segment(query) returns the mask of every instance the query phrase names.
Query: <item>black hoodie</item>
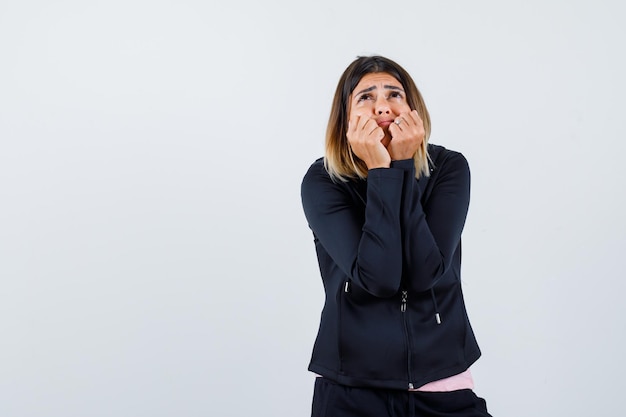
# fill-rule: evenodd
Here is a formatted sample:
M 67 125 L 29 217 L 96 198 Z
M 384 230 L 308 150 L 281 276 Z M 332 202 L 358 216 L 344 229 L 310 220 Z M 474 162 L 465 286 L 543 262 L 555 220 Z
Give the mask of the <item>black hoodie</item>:
M 468 319 L 461 289 L 461 235 L 469 206 L 470 184 L 470 171 L 464 155 L 430 143 L 427 149 L 432 160 L 430 177 L 417 178 L 413 160 L 393 161 L 390 168 L 369 169 L 367 180 L 333 181 L 325 169 L 322 157 L 312 164 L 302 181 L 301 194 L 304 212 L 313 236 L 326 297 L 309 370 L 344 385 L 402 389 L 417 388 L 427 383 L 463 372 L 480 357 L 480 351 Z

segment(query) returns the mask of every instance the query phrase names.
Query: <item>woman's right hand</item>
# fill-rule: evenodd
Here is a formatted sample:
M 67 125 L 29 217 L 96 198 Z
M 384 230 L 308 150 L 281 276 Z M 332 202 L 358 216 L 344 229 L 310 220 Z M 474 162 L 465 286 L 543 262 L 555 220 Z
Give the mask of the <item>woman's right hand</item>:
M 377 123 L 375 119 L 364 115 L 356 115 L 349 120 L 347 136 L 348 142 L 354 154 L 362 160 L 366 165 L 368 169 L 379 168 L 389 168 L 391 161 L 391 157 L 383 141 L 385 134 L 383 130 Z

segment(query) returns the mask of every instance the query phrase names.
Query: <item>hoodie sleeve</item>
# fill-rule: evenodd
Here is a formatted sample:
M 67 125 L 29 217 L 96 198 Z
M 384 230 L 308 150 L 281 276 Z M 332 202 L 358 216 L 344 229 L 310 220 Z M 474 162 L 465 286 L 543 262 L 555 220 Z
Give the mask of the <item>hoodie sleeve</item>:
M 342 272 L 356 284 L 375 296 L 388 298 L 398 292 L 402 275 L 402 246 L 401 213 L 403 186 L 405 174 L 403 169 L 390 168 L 369 170 L 367 182 L 367 202 L 364 215 L 361 208 L 356 206 L 353 196 L 348 189 L 349 184 L 333 182 L 322 164 L 319 160 L 310 167 L 301 184 L 301 195 L 304 212 L 310 228 L 323 247 Z
M 415 170 L 413 161 L 400 161 L 394 165 L 404 170 L 403 193 L 405 197 L 402 208 L 402 215 L 404 274 L 413 289 L 420 291 L 430 289 L 453 265 L 454 255 L 459 245 L 469 206 L 470 192 L 470 171 L 467 161 L 463 155 L 457 152 L 446 150 L 447 156 L 436 166 L 437 173 L 430 180 L 435 182 L 431 184 L 432 190 L 427 202 L 422 207 L 420 187 L 415 179 Z

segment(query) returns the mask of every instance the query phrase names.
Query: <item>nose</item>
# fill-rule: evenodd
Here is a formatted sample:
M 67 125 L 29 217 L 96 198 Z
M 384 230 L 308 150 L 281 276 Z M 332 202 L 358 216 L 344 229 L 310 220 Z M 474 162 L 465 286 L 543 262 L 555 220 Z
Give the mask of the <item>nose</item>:
M 376 101 L 375 112 L 379 115 L 388 114 L 390 113 L 390 109 L 388 104 L 385 98 L 379 96 L 377 100 Z

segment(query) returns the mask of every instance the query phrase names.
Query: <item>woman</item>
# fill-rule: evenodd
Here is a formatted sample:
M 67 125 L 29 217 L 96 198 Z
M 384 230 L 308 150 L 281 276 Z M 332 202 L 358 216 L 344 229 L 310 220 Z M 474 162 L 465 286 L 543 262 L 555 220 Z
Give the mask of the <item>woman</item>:
M 461 235 L 469 205 L 470 175 L 466 159 L 459 153 L 429 143 L 430 119 L 422 97 L 410 75 L 394 61 L 380 56 L 358 57 L 343 73 L 336 89 L 326 135 L 325 156 L 314 162 L 304 177 L 301 190 L 304 211 L 313 235 L 326 297 L 309 370 L 319 375 L 315 383 L 312 411 L 313 417 L 373 416 L 489 416 L 484 400 L 475 395 L 469 367 L 479 358 L 480 352 L 466 313 L 461 288 Z

